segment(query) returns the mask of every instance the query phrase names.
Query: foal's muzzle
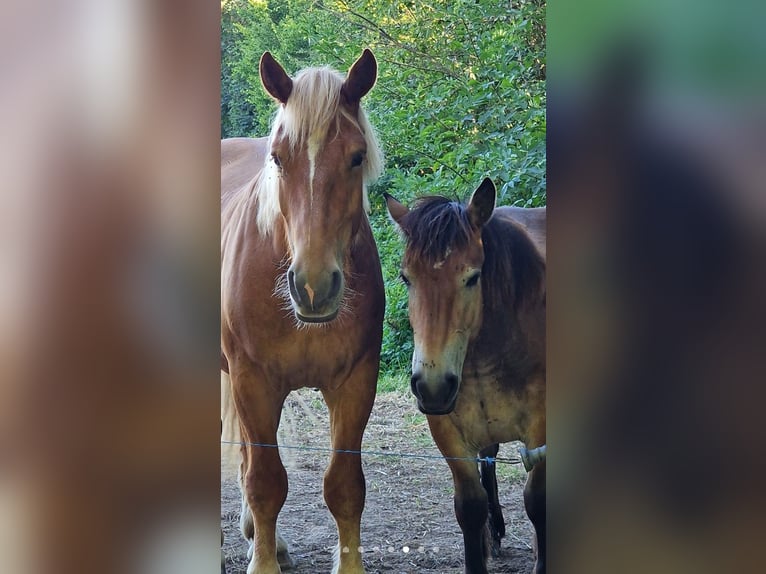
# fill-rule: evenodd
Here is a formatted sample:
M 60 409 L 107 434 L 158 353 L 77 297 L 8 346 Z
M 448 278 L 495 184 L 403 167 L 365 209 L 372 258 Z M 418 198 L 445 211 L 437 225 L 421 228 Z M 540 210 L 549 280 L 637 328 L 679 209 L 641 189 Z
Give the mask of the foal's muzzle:
M 299 320 L 308 323 L 324 323 L 332 320 L 338 315 L 343 286 L 343 277 L 340 269 L 324 270 L 310 277 L 308 273 L 296 270 L 291 266 L 287 274 L 288 284 L 294 311 Z
M 419 410 L 423 413 L 429 415 L 445 415 L 451 413 L 455 408 L 460 382 L 458 377 L 451 372 L 430 382 L 422 372 L 418 371 L 411 376 L 411 389 L 417 400 Z

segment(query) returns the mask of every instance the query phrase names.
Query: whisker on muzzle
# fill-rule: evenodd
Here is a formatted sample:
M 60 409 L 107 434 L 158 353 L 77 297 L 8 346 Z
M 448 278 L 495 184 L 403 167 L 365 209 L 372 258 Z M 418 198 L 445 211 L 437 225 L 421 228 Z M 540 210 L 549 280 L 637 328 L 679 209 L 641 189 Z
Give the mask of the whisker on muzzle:
M 342 328 L 353 316 L 354 303 L 359 293 L 349 286 L 351 274 L 344 272 L 344 289 L 342 297 L 339 303 L 337 316 L 331 321 L 324 323 L 310 323 L 304 322 L 297 318 L 293 305 L 286 270 L 289 265 L 289 261 L 286 257 L 279 267 L 285 271 L 278 275 L 274 285 L 273 295 L 279 302 L 279 308 L 285 312 L 285 318 L 292 318 L 294 327 L 299 330 L 314 328 L 320 329 L 335 326 Z

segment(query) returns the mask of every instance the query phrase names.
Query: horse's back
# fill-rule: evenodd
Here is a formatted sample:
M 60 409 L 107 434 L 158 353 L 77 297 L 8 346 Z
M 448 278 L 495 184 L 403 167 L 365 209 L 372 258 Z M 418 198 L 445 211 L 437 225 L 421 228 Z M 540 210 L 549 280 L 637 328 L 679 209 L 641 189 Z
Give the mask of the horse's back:
M 234 138 L 221 140 L 221 194 L 223 203 L 252 180 L 261 170 L 264 164 L 267 152 L 268 138 Z
M 506 206 L 495 209 L 495 216 L 503 219 L 512 221 L 524 228 L 532 241 L 545 260 L 546 254 L 546 239 L 547 235 L 546 214 L 546 208 L 525 208 Z

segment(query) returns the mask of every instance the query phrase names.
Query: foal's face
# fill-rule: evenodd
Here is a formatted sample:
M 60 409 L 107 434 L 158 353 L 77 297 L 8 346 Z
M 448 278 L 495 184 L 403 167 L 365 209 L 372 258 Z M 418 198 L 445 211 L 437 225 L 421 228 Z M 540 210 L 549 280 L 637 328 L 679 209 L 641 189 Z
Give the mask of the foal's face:
M 412 360 L 411 390 L 417 398 L 419 410 L 427 414 L 445 414 L 453 411 L 460 386 L 463 367 L 469 342 L 477 336 L 482 322 L 482 303 L 481 272 L 484 256 L 479 233 L 467 248 L 446 253 L 444 259 L 430 263 L 408 259 L 406 254 L 401 276 L 409 288 L 409 315 L 414 335 L 414 350 Z
M 483 303 L 481 274 L 484 261 L 484 250 L 482 242 L 482 229 L 494 211 L 495 189 L 490 179 L 485 179 L 472 196 L 464 212 L 456 211 L 453 204 L 429 212 L 427 203 L 411 212 L 403 205 L 387 195 L 387 206 L 390 214 L 407 239 L 401 275 L 409 290 L 409 316 L 414 335 L 411 388 L 423 413 L 431 415 L 448 414 L 454 409 L 460 388 L 464 364 L 469 343 L 477 337 L 481 328 Z M 458 230 L 459 240 L 446 238 L 456 237 L 446 229 Z M 447 214 L 447 218 L 437 215 L 432 218 L 427 213 Z M 431 246 L 438 246 L 436 253 Z M 451 242 L 451 246 L 442 244 Z

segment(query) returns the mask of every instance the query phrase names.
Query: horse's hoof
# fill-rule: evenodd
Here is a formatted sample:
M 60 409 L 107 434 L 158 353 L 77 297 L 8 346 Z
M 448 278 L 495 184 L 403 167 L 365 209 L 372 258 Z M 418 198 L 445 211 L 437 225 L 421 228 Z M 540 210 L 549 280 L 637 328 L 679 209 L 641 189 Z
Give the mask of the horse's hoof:
M 283 571 L 291 569 L 295 567 L 295 561 L 289 553 L 290 552 L 286 551 L 278 551 L 277 555 L 277 559 L 280 567 Z
M 485 557 L 494 559 L 501 556 L 501 546 L 502 534 L 493 528 L 491 523 L 488 523 L 487 527 L 484 532 L 482 537 L 483 539 L 483 551 Z
M 502 551 L 500 540 L 495 540 L 493 539 L 490 545 L 490 556 L 494 559 L 500 558 Z

